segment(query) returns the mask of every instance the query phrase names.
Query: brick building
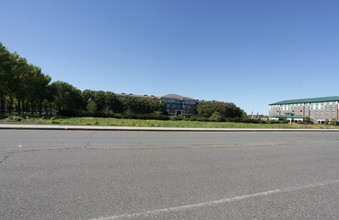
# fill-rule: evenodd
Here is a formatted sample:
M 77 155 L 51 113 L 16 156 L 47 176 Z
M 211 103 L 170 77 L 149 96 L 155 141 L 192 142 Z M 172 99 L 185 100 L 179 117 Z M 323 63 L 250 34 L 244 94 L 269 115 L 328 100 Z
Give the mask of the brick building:
M 147 95 L 138 95 L 122 93 L 116 93 L 117 96 L 121 98 L 125 98 L 123 97 L 128 96 L 139 98 L 156 98 L 163 101 L 165 103 L 166 109 L 169 115 L 174 116 L 180 115 L 187 116 L 191 116 L 196 114 L 196 108 L 198 101 L 198 100 L 188 97 L 181 96 L 176 94 L 169 94 L 161 97 L 157 97 L 152 95 L 151 96 Z
M 185 97 L 175 94 L 169 94 L 160 98 L 165 103 L 167 112 L 171 115 L 176 115 L 191 116 L 196 114 L 196 106 L 198 101 L 194 99 L 189 97 Z
M 313 122 L 318 123 L 324 123 L 325 119 L 332 120 L 333 118 L 338 121 L 339 117 L 338 112 L 338 108 L 339 96 L 333 96 L 329 97 L 311 98 L 303 99 L 287 100 L 269 104 L 269 116 L 270 120 L 279 120 L 286 119 L 289 121 L 303 121 L 308 116 Z

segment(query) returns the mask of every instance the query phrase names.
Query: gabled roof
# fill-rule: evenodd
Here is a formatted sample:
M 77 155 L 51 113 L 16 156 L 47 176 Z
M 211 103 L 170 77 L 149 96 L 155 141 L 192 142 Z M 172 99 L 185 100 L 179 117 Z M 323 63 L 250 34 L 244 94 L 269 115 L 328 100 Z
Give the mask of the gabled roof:
M 271 105 L 275 105 L 288 104 L 305 103 L 321 102 L 332 101 L 339 101 L 339 96 L 331 96 L 329 97 L 308 98 L 302 99 L 286 100 L 270 104 Z
M 183 100 L 193 101 L 197 101 L 198 100 L 188 97 L 184 97 Z
M 168 99 L 183 100 L 188 100 L 195 101 L 197 100 L 189 97 L 185 97 L 175 94 L 169 94 L 167 95 L 166 95 L 160 98 Z
M 160 98 L 173 99 L 181 100 L 185 97 L 176 94 L 170 94 L 166 95 Z

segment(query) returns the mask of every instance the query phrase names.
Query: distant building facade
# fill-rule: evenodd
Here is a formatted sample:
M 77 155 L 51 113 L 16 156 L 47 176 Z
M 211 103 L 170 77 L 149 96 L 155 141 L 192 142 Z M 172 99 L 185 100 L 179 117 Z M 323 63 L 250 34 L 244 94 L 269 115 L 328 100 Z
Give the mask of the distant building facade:
M 175 94 L 169 94 L 161 97 L 157 97 L 152 95 L 151 96 L 147 95 L 138 95 L 122 93 L 116 93 L 117 97 L 124 98 L 125 96 L 129 96 L 137 98 L 156 98 L 164 102 L 165 106 L 166 106 L 166 110 L 170 116 L 174 116 L 181 115 L 189 117 L 189 116 L 196 115 L 196 108 L 198 101 L 197 99 L 189 98 L 191 97 L 186 97 Z
M 176 115 L 191 116 L 196 114 L 196 108 L 198 100 L 189 97 L 185 97 L 175 94 L 169 94 L 160 98 L 165 103 L 166 107 L 166 111 L 167 111 L 169 115 Z
M 326 119 L 330 120 L 335 119 L 338 121 L 339 117 L 338 112 L 338 108 L 339 96 L 330 96 L 332 97 L 327 97 L 313 98 L 303 99 L 287 100 L 269 104 L 269 120 L 283 120 L 285 119 L 292 122 L 293 121 L 297 122 L 302 121 L 308 116 L 313 122 L 318 123 L 323 123 Z

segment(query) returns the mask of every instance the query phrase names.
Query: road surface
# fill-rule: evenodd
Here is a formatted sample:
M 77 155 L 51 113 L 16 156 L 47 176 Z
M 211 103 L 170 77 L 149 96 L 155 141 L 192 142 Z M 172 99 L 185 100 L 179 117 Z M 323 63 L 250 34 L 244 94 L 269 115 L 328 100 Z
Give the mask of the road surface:
M 339 219 L 339 133 L 306 132 L 290 133 L 240 132 L 236 133 L 190 132 L 64 131 L 25 130 L 0 130 L 0 219 L 183 219 Z

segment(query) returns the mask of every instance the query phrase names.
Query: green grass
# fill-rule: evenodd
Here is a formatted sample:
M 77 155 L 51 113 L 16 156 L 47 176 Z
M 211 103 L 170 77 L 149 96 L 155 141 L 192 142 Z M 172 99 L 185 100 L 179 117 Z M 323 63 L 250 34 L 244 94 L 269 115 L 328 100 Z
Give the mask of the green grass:
M 338 129 L 338 126 L 324 125 L 316 124 L 318 125 L 302 124 L 257 124 L 247 123 L 225 122 L 209 122 L 187 121 L 172 121 L 150 120 L 127 119 L 105 118 L 83 117 L 48 117 L 44 118 L 25 116 L 21 117 L 15 116 L 16 117 L 4 118 L 0 119 L 0 124 L 35 124 L 58 125 L 78 125 L 101 126 L 125 126 L 148 127 L 171 127 L 194 128 L 281 128 L 304 129 Z

